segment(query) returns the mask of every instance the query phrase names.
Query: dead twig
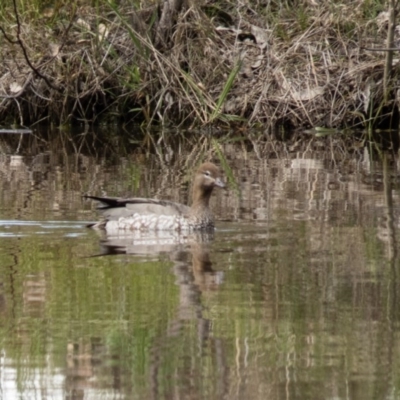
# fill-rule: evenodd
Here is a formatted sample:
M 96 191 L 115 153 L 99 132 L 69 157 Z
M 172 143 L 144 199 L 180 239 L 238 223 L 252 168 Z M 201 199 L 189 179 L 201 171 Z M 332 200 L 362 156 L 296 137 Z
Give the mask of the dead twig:
M 38 70 L 31 62 L 24 44 L 21 38 L 21 25 L 18 11 L 17 7 L 16 0 L 13 0 L 14 15 L 15 15 L 17 26 L 17 30 L 16 34 L 17 38 L 15 41 L 10 40 L 10 38 L 6 35 L 5 31 L 1 28 L 1 30 L 6 40 L 13 44 L 18 44 L 21 49 L 26 62 L 33 72 L 40 78 L 44 80 L 49 87 L 55 90 L 59 91 L 63 90 L 61 88 L 56 86 L 51 83 L 49 79 Z

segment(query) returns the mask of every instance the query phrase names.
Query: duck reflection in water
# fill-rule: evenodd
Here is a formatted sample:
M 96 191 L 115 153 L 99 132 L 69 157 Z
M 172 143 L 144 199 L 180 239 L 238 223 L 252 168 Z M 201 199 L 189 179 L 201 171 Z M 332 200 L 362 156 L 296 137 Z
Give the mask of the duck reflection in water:
M 192 281 L 197 284 L 200 290 L 212 290 L 217 288 L 223 281 L 223 273 L 213 271 L 210 255 L 210 246 L 215 237 L 213 232 L 196 231 L 186 235 L 178 234 L 173 235 L 171 232 L 157 232 L 153 233 L 133 232 L 117 235 L 110 235 L 106 233 L 101 234 L 102 237 L 100 241 L 101 251 L 97 256 L 121 255 L 121 254 L 143 256 L 147 259 L 152 258 L 157 258 L 161 255 L 166 255 L 176 266 L 188 268 L 191 262 L 193 277 Z
M 224 279 L 224 271 L 214 271 L 210 256 L 210 246 L 215 235 L 211 232 L 202 232 L 198 231 L 190 234 L 173 243 L 171 237 L 167 239 L 165 234 L 161 235 L 153 234 L 148 242 L 139 232 L 115 236 L 102 233 L 105 237 L 100 241 L 102 252 L 97 256 L 106 255 L 119 255 L 123 254 L 145 256 L 146 260 L 150 257 L 166 256 L 173 264 L 172 271 L 176 278 L 176 284 L 179 288 L 179 301 L 175 313 L 175 317 L 171 318 L 168 325 L 167 336 L 179 336 L 184 322 L 193 320 L 197 321 L 198 337 L 201 345 L 210 338 L 211 321 L 203 316 L 204 309 L 202 295 L 207 292 L 218 290 Z M 161 344 L 165 341 L 160 338 Z

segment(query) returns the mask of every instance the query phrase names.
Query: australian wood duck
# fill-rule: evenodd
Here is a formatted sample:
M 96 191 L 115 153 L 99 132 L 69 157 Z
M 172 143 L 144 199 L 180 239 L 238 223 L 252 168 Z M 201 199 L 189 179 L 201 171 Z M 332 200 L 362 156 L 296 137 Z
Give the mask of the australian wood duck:
M 89 226 L 94 228 L 104 229 L 108 232 L 135 231 L 179 231 L 206 230 L 214 228 L 214 220 L 213 215 L 209 207 L 209 201 L 214 187 L 226 187 L 220 177 L 220 173 L 218 168 L 214 163 L 206 162 L 199 167 L 195 173 L 192 188 L 192 204 L 190 207 L 185 205 L 169 201 L 145 198 L 118 198 L 100 197 L 87 195 L 83 197 L 100 201 L 103 205 L 99 207 L 103 214 L 103 220 Z

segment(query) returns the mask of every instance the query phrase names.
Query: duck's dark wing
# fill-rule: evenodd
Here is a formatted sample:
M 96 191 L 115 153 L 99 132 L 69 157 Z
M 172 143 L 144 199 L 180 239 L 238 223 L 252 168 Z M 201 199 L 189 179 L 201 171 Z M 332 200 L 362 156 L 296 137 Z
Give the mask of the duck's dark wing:
M 190 208 L 187 206 L 182 204 L 169 201 L 146 198 L 124 198 L 102 197 L 84 195 L 85 198 L 96 200 L 102 203 L 99 207 L 105 218 L 109 220 L 114 219 L 118 219 L 122 217 L 128 217 L 136 213 L 144 215 L 146 214 L 167 215 L 188 215 Z

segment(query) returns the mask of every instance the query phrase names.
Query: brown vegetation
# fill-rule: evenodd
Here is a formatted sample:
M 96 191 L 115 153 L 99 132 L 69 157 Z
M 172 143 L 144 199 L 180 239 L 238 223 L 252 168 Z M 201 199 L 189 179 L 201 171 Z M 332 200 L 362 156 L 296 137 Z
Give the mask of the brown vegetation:
M 147 8 L 135 9 L 133 5 L 122 1 L 117 5 L 98 0 L 96 7 L 76 2 L 57 2 L 53 9 L 21 10 L 11 4 L 0 9 L 0 25 L 2 32 L 0 40 L 0 121 L 29 125 L 40 121 L 62 123 L 74 121 L 137 121 L 181 124 L 242 121 L 253 125 L 259 123 L 273 125 L 281 123 L 294 127 L 316 126 L 333 127 L 368 127 L 397 124 L 398 107 L 397 86 L 398 67 L 393 68 L 386 92 L 382 84 L 389 13 L 376 1 L 315 2 L 311 0 L 262 3 L 258 1 L 242 4 L 225 1 L 205 3 L 175 0 L 165 1 L 160 6 L 149 4 Z

